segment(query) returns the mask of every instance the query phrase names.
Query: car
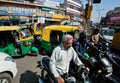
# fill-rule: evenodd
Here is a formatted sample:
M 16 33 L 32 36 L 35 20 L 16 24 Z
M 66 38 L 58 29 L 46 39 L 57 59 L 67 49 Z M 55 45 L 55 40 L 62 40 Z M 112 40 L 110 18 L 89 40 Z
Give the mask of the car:
M 102 35 L 104 36 L 106 40 L 111 41 L 113 40 L 113 36 L 115 32 L 115 30 L 114 29 L 106 28 L 102 28 L 101 31 Z
M 0 83 L 12 83 L 12 79 L 15 78 L 16 75 L 18 70 L 17 67 L 17 65 L 14 59 L 9 55 L 5 53 L 1 52 L 0 53 Z

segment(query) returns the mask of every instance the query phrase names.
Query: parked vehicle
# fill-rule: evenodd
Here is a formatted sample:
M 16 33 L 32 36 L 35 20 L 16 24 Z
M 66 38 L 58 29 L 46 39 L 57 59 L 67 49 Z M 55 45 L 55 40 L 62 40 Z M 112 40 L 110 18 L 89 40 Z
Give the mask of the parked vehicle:
M 34 44 L 34 38 L 30 31 L 27 27 L 22 28 L 19 26 L 0 26 L 0 52 L 4 52 L 10 55 L 11 56 L 15 56 L 15 57 L 24 55 L 29 54 L 37 55 L 38 53 L 38 49 L 34 46 L 33 42 Z
M 55 47 L 59 44 L 61 43 L 62 37 L 62 36 L 66 34 L 70 34 L 75 38 L 77 39 L 79 35 L 79 28 L 77 26 L 73 26 L 61 25 L 53 25 L 49 26 L 46 26 L 44 29 L 43 27 L 41 31 L 42 37 L 41 43 L 40 47 L 42 54 L 51 54 L 51 53 L 54 48 Z
M 17 67 L 16 63 L 12 57 L 5 53 L 1 52 L 0 53 L 0 83 L 12 83 L 12 79 L 15 78 L 15 77 L 17 73 Z

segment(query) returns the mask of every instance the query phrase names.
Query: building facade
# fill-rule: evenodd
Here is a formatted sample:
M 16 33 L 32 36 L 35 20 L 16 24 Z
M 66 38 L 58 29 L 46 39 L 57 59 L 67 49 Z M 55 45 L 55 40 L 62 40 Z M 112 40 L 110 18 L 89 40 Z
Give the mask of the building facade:
M 54 21 L 71 20 L 72 20 L 72 24 L 77 25 L 78 25 L 80 20 L 81 20 L 80 18 L 82 13 L 81 11 L 82 5 L 81 0 L 63 0 L 66 2 L 62 4 L 58 3 L 60 2 L 55 2 L 51 0 L 0 0 L 0 21 L 1 23 L 7 21 L 5 22 L 10 22 L 8 21 L 12 20 L 13 24 L 17 22 L 13 22 L 16 21 L 20 20 L 20 23 L 24 23 L 28 20 L 33 17 L 35 17 L 39 19 L 44 17 L 46 19 L 44 20 Z
M 82 1 L 80 0 L 65 0 L 65 3 L 64 3 L 66 11 L 66 14 L 70 16 L 72 26 L 73 25 L 79 25 L 79 24 L 82 19 L 81 20 L 82 10 L 81 12 L 82 8 Z
M 119 27 L 120 25 L 120 7 L 115 7 L 114 10 L 110 10 L 106 13 L 106 17 L 102 18 L 101 21 L 101 25 L 113 27 Z

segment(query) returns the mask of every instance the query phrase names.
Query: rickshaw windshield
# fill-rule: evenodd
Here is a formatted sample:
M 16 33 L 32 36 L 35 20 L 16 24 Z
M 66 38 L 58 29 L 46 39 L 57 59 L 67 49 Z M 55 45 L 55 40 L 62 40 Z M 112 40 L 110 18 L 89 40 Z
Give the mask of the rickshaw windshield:
M 41 25 L 39 24 L 37 24 L 36 30 L 39 31 L 41 29 Z
M 23 29 L 21 32 L 21 36 L 25 38 L 30 37 L 32 35 L 29 29 Z
M 79 37 L 79 31 L 77 30 L 73 32 L 68 32 L 66 33 L 71 35 L 76 39 L 80 38 Z

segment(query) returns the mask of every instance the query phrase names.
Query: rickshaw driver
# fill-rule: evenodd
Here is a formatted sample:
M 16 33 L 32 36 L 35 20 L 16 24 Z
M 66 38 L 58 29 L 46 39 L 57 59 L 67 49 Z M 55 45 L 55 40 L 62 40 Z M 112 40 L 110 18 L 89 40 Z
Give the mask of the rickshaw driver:
M 85 68 L 89 71 L 90 70 L 86 67 L 84 65 L 78 57 L 78 56 L 72 46 L 73 41 L 73 37 L 71 35 L 67 34 L 68 35 L 64 35 L 62 39 L 62 44 L 58 46 L 55 48 L 54 49 L 52 53 L 52 54 L 49 65 L 50 67 L 50 71 L 52 72 L 58 83 L 65 83 L 66 80 L 62 77 L 64 77 L 64 75 L 68 74 L 69 70 L 70 62 L 72 59 L 73 61 L 76 65 L 81 66 L 78 68 Z M 73 76 L 73 79 L 71 79 L 72 82 L 76 82 L 76 80 Z

